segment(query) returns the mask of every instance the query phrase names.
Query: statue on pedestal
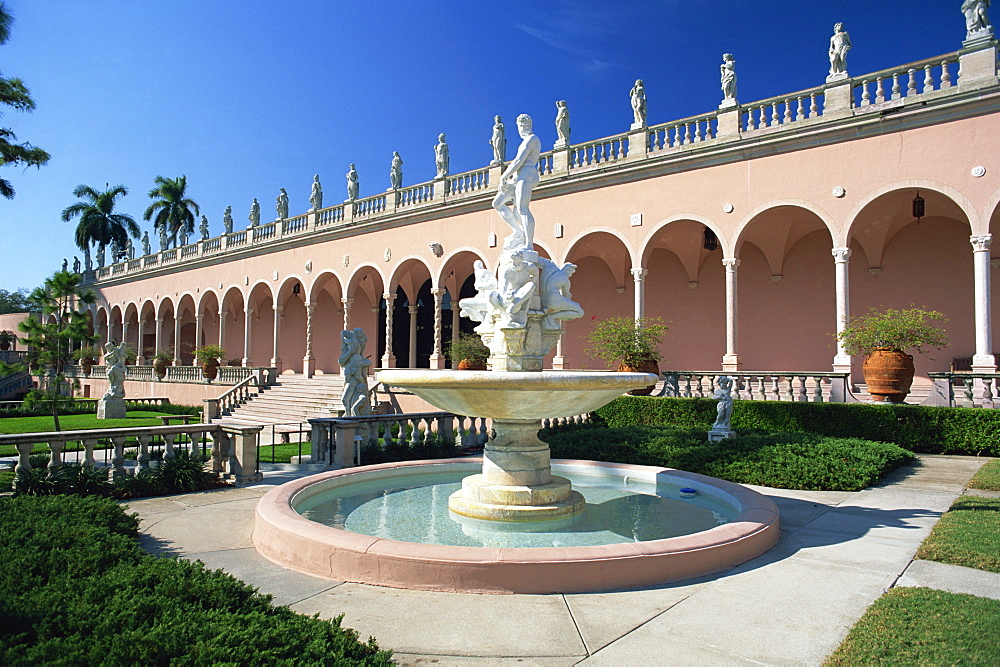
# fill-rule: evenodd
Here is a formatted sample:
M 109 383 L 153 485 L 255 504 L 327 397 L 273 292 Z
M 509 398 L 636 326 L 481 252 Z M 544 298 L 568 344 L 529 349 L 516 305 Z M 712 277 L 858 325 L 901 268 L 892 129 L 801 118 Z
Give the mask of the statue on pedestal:
M 259 226 L 260 222 L 260 206 L 257 199 L 253 198 L 249 215 L 248 217 L 250 222 L 249 228 L 253 228 Z
M 74 256 L 73 267 L 73 273 L 80 274 L 81 266 L 80 259 L 76 256 Z
M 160 252 L 166 251 L 169 247 L 169 241 L 165 227 L 161 227 L 159 231 L 159 244 Z
M 68 267 L 69 265 L 67 257 L 62 260 L 61 271 L 64 272 L 68 272 Z
M 505 127 L 501 119 L 501 115 L 496 115 L 490 142 L 493 152 L 493 159 L 490 166 L 502 164 L 505 161 L 506 151 Z
M 390 186 L 389 190 L 396 190 L 401 188 L 403 176 L 402 170 L 403 162 L 398 152 L 399 151 L 394 151 L 390 171 Z
M 85 272 L 92 272 L 93 268 L 92 260 L 90 252 L 90 247 L 89 242 L 84 249 L 84 268 Z
M 104 244 L 99 244 L 97 254 L 97 267 L 102 269 L 105 265 L 105 256 L 106 248 Z
M 346 175 L 347 181 L 347 185 L 348 201 L 353 201 L 359 198 L 359 177 L 354 163 L 350 163 L 349 171 Z
M 179 234 L 179 243 L 178 247 L 182 247 L 188 245 L 188 230 L 186 224 L 184 224 L 180 227 Z
M 280 188 L 279 194 L 276 200 L 276 210 L 278 219 L 281 220 L 288 219 L 289 203 L 287 192 L 284 188 Z
M 135 254 L 135 250 L 133 242 L 130 237 L 127 241 L 125 254 L 128 260 L 134 259 Z
M 834 34 L 830 39 L 829 50 L 830 70 L 827 79 L 828 82 L 835 80 L 847 78 L 846 63 L 847 54 L 852 46 L 849 35 L 844 29 L 843 23 L 837 22 L 834 27 Z
M 720 71 L 721 87 L 725 98 L 719 108 L 733 107 L 737 105 L 737 76 L 735 72 L 735 60 L 732 54 L 728 53 L 723 55 L 723 62 L 720 66 Z
M 104 395 L 98 402 L 98 419 L 114 419 L 125 418 L 126 414 L 124 395 L 125 396 L 124 384 L 126 372 L 125 364 L 126 356 L 126 343 L 117 344 L 110 342 L 105 345 L 104 362 L 106 369 L 108 388 Z
M 731 420 L 733 405 L 733 399 L 731 393 L 733 386 L 733 380 L 727 376 L 720 376 L 717 381 L 717 388 L 712 396 L 717 402 L 717 418 L 708 434 L 708 440 L 716 441 L 733 437 L 735 433 L 731 427 Z
M 566 100 L 556 101 L 557 110 L 557 114 L 555 122 L 557 133 L 557 140 L 554 146 L 555 149 L 563 148 L 569 145 L 570 139 L 570 118 Z
M 149 238 L 148 231 L 145 231 L 141 240 L 142 250 L 144 256 L 151 255 L 151 248 Z
M 314 176 L 314 180 L 311 186 L 311 191 L 309 200 L 312 211 L 322 209 L 323 197 L 322 187 L 320 183 L 318 174 Z
M 232 216 L 232 206 L 230 205 L 225 208 L 223 219 L 224 229 L 224 233 L 228 235 L 232 233 L 234 224 Z
M 637 79 L 630 92 L 630 100 L 634 119 L 630 129 L 636 130 L 646 127 L 647 121 L 647 104 L 643 80 Z
M 344 330 L 341 335 L 342 349 L 339 362 L 344 380 L 342 402 L 345 418 L 371 415 L 371 408 L 368 392 L 367 375 L 372 361 L 364 356 L 364 350 L 367 343 L 367 338 L 362 328 L 356 328 L 352 330 Z
M 526 114 L 521 114 L 517 119 L 518 131 L 522 139 L 516 155 L 501 175 L 498 191 L 492 203 L 493 207 L 514 232 L 504 240 L 504 249 L 523 248 L 533 249 L 534 219 L 529 209 L 533 188 L 540 180 L 537 163 L 541 149 L 541 142 L 532 130 L 532 119 Z M 508 207 L 509 202 L 513 204 L 513 208 Z
M 967 30 L 966 40 L 982 37 L 992 36 L 993 28 L 988 16 L 989 0 L 964 0 L 962 4 L 961 9 L 965 17 Z
M 441 179 L 446 177 L 449 172 L 449 151 L 448 146 L 445 140 L 445 133 L 439 134 L 438 142 L 434 148 L 435 153 L 436 179 Z
M 202 241 L 208 240 L 209 236 L 210 236 L 209 225 L 207 218 L 208 217 L 202 214 L 199 229 L 200 235 Z

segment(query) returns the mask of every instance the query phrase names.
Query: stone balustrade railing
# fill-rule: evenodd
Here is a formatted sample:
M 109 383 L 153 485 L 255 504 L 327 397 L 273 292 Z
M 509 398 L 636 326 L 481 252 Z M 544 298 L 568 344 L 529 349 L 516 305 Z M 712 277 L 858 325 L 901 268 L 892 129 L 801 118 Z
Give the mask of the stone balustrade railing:
M 105 442 L 111 446 L 108 474 L 110 482 L 153 466 L 150 454 L 151 447 L 162 446 L 165 459 L 174 456 L 178 446 L 175 442 L 178 436 L 185 436 L 186 446 L 193 451 L 208 451 L 210 442 L 210 470 L 238 483 L 248 483 L 261 480 L 257 463 L 257 449 L 260 427 L 211 424 L 192 424 L 186 425 L 48 432 L 11 435 L 0 435 L 0 445 L 13 445 L 18 453 L 15 476 L 30 474 L 32 468 L 29 457 L 37 443 L 47 443 L 50 453 L 47 469 L 51 472 L 64 465 L 63 457 L 68 443 L 78 443 L 82 449 L 82 465 L 91 468 L 98 467 L 94 452 Z M 125 445 L 134 443 L 138 450 L 136 467 L 130 472 L 125 465 Z
M 461 416 L 446 412 L 429 412 L 422 413 L 310 419 L 312 456 L 312 463 L 325 463 L 347 467 L 359 465 L 362 446 L 376 446 L 381 443 L 388 447 L 396 440 L 402 439 L 415 445 L 425 441 L 429 437 L 443 438 L 446 443 L 454 444 L 457 454 L 459 448 L 479 446 L 488 440 L 489 429 L 485 418 Z
M 217 398 L 211 399 L 203 399 L 205 406 L 203 417 L 205 422 L 210 422 L 228 413 L 260 392 L 262 386 L 257 375 L 250 375 L 237 383 Z
M 623 160 L 672 159 L 698 144 L 714 140 L 733 142 L 774 133 L 802 121 L 818 121 L 828 114 L 829 93 L 848 85 L 847 95 L 837 104 L 859 116 L 899 104 L 914 96 L 928 102 L 957 92 L 959 51 L 920 61 L 795 92 L 682 119 L 541 153 L 537 166 L 543 180 L 599 171 Z M 200 257 L 247 250 L 251 247 L 277 242 L 286 236 L 325 232 L 329 229 L 377 221 L 417 207 L 442 206 L 469 198 L 485 197 L 501 167 L 497 166 L 451 175 L 440 181 L 431 181 L 356 200 L 184 246 L 145 257 L 108 266 L 84 274 L 85 282 L 121 278 L 175 263 L 197 261 Z M 642 151 L 628 144 L 645 132 L 647 144 Z M 736 115 L 726 123 L 726 132 L 722 133 L 721 118 Z M 835 114 L 833 123 L 843 115 Z
M 933 382 L 932 390 L 922 405 L 930 406 L 963 407 L 994 409 L 1000 408 L 1000 373 L 954 372 L 930 372 L 929 376 Z
M 712 398 L 718 377 L 727 376 L 733 379 L 732 397 L 739 400 L 760 400 L 806 402 L 858 402 L 850 392 L 848 385 L 849 374 L 828 372 L 790 372 L 764 371 L 760 372 L 680 371 L 663 372 L 664 383 L 657 396 L 695 398 Z
M 26 372 L 19 372 L 0 378 L 0 397 L 14 395 L 16 395 L 33 386 L 32 376 Z
M 27 352 L 23 350 L 2 350 L 0 353 L 0 362 L 11 364 L 17 364 L 23 362 L 27 354 Z
M 214 384 L 227 385 L 240 383 L 252 377 L 262 386 L 274 384 L 277 378 L 277 369 L 272 367 L 239 367 L 221 366 Z M 208 383 L 204 377 L 201 366 L 168 366 L 162 382 L 193 383 Z M 152 366 L 128 365 L 126 369 L 126 381 L 142 381 L 149 382 L 160 381 Z M 63 370 L 65 377 L 102 379 L 106 377 L 107 367 L 103 365 L 94 365 L 89 376 L 84 373 L 84 369 L 79 366 L 66 366 Z

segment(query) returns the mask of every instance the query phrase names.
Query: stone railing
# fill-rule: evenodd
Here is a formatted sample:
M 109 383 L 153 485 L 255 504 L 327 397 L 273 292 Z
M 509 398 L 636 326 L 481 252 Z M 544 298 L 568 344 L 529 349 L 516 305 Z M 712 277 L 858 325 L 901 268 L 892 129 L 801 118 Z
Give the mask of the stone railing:
M 734 380 L 732 395 L 735 400 L 760 400 L 806 402 L 858 402 L 848 389 L 848 373 L 800 372 L 790 372 L 764 371 L 760 372 L 682 371 L 663 372 L 664 384 L 657 396 L 695 398 L 712 398 L 718 377 L 727 376 Z
M 0 397 L 14 395 L 33 386 L 32 376 L 27 371 L 23 372 L 19 372 L 0 378 Z
M 236 384 L 217 398 L 211 399 L 203 399 L 205 406 L 203 413 L 203 418 L 206 423 L 225 415 L 260 392 L 262 385 L 257 375 L 250 375 Z
M 928 374 L 933 383 L 932 391 L 921 405 L 929 406 L 968 407 L 994 409 L 1000 408 L 1000 373 L 954 372 L 932 372 Z
M 312 448 L 311 461 L 348 467 L 360 464 L 360 451 L 363 446 L 391 445 L 394 440 L 402 439 L 418 445 L 432 435 L 455 445 L 457 455 L 459 448 L 481 446 L 488 440 L 489 431 L 486 418 L 460 416 L 445 412 L 422 413 L 310 419 Z
M 27 354 L 27 351 L 21 350 L 4 350 L 0 352 L 0 361 L 9 364 L 17 364 L 23 362 Z
M 9 435 L 0 435 L 0 445 L 13 445 L 19 453 L 14 475 L 19 476 L 31 473 L 30 455 L 37 443 L 47 443 L 50 453 L 47 468 L 51 473 L 64 464 L 63 457 L 69 443 L 78 443 L 82 454 L 82 465 L 91 468 L 98 467 L 94 450 L 108 450 L 102 443 L 110 443 L 108 474 L 109 480 L 114 481 L 152 466 L 151 448 L 163 448 L 163 458 L 173 457 L 178 446 L 202 452 L 210 451 L 211 470 L 237 483 L 248 483 L 261 480 L 257 462 L 257 445 L 261 426 L 248 427 L 212 424 L 192 424 L 187 425 L 49 432 Z M 137 463 L 131 472 L 125 465 L 124 446 L 133 443 L 138 450 Z M 174 441 L 180 436 L 189 442 L 179 445 Z
M 713 146 L 773 135 L 804 121 L 822 123 L 831 109 L 831 93 L 837 98 L 831 123 L 838 123 L 846 113 L 863 119 L 868 112 L 885 111 L 913 97 L 928 103 L 959 92 L 957 84 L 960 52 L 955 52 L 758 101 L 741 104 L 728 110 L 718 110 L 541 153 L 537 165 L 544 188 L 545 180 L 600 172 L 606 167 L 612 170 L 625 159 L 631 167 L 645 160 L 669 160 L 688 155 L 697 145 L 711 141 Z M 491 172 L 503 166 L 482 168 L 352 201 L 185 246 L 180 253 L 174 248 L 132 262 L 121 263 L 84 274 L 85 281 L 122 278 L 170 264 L 196 261 L 204 255 L 248 251 L 253 247 L 278 242 L 286 235 L 298 236 L 381 220 L 423 206 L 443 206 L 463 200 L 489 196 Z M 646 147 L 641 145 L 642 132 L 646 138 Z M 725 116 L 725 127 L 719 126 Z
M 218 376 L 211 384 L 227 385 L 240 383 L 251 377 L 255 378 L 262 386 L 275 384 L 277 377 L 277 369 L 273 367 L 240 367 L 220 366 Z M 168 366 L 162 382 L 189 383 L 210 383 L 203 376 L 201 366 Z M 160 382 L 152 366 L 128 365 L 126 369 L 126 381 Z M 103 365 L 94 365 L 89 376 L 85 375 L 82 366 L 64 366 L 65 377 L 100 379 L 106 378 L 107 367 Z

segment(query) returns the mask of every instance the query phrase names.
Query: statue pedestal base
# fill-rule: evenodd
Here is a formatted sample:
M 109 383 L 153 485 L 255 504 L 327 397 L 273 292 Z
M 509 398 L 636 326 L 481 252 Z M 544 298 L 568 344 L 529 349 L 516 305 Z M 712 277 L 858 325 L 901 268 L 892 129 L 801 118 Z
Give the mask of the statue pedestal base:
M 124 398 L 103 398 L 98 401 L 97 414 L 97 419 L 122 419 L 126 417 L 126 407 Z
M 711 442 L 717 442 L 735 437 L 735 431 L 729 430 L 719 430 L 713 429 L 708 432 L 708 440 Z

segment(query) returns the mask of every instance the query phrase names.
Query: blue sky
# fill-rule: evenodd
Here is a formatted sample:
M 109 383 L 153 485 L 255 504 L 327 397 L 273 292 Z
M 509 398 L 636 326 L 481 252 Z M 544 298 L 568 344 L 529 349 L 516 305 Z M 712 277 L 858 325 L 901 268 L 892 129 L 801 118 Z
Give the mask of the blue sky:
M 118 207 L 141 223 L 154 177 L 187 175 L 189 194 L 208 216 L 213 237 L 221 232 L 223 208 L 232 204 L 237 230 L 246 226 L 251 198 L 258 197 L 265 221 L 272 219 L 279 187 L 289 191 L 291 215 L 306 212 L 312 174 L 320 174 L 327 205 L 344 200 L 347 165 L 357 163 L 363 197 L 386 189 L 393 150 L 404 159 L 404 186 L 428 180 L 434 176 L 433 146 L 439 133 L 447 133 L 453 173 L 484 167 L 492 156 L 488 142 L 495 113 L 504 117 L 510 145 L 517 113 L 530 113 L 546 150 L 555 141 L 555 100 L 568 100 L 574 144 L 623 132 L 632 120 L 627 94 L 636 77 L 645 80 L 651 125 L 713 110 L 721 100 L 718 69 L 724 51 L 736 55 L 741 103 L 821 85 L 829 68 L 826 51 L 834 22 L 843 21 L 853 41 L 847 68 L 853 77 L 959 49 L 965 32 L 960 0 L 771 0 L 634 0 L 626 3 L 603 0 L 462 0 L 286 0 L 282 2 L 247 0 L 5 0 L 15 19 L 11 40 L 0 48 L 0 74 L 25 80 L 38 107 L 31 115 L 5 109 L 0 124 L 52 154 L 49 164 L 40 169 L 2 168 L 18 193 L 14 200 L 0 200 L 0 288 L 35 287 L 77 251 L 72 241 L 73 224 L 58 220 L 77 185 L 125 185 L 130 191 Z

